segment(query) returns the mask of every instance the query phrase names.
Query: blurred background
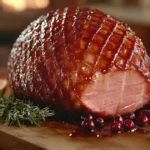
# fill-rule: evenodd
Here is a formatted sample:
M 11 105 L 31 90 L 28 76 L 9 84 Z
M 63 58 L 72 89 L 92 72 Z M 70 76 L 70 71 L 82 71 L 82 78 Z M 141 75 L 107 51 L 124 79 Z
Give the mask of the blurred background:
M 81 7 L 85 6 L 93 8 L 99 9 L 116 17 L 124 21 L 129 24 L 136 33 L 142 40 L 149 54 L 150 54 L 150 42 L 149 38 L 150 34 L 150 0 L 0 0 L 0 68 L 2 69 L 7 67 L 7 59 L 13 43 L 22 30 L 32 21 L 39 17 L 40 15 L 45 14 L 52 9 L 60 8 L 68 6 L 81 6 Z

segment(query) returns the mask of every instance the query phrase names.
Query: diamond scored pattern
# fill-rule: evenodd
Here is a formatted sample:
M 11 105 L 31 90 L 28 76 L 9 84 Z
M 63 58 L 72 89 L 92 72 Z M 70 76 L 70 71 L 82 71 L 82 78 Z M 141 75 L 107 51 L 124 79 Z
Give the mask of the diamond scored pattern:
M 148 64 L 149 60 L 145 54 L 145 49 L 139 38 L 137 38 L 132 30 L 128 26 L 105 14 L 99 11 L 86 8 L 66 8 L 64 9 L 57 9 L 31 23 L 21 34 L 14 45 L 10 55 L 8 67 L 9 73 L 9 80 L 13 88 L 16 95 L 20 97 L 23 95 L 29 98 L 45 103 L 54 104 L 58 109 L 62 109 L 70 111 L 77 110 L 81 110 L 83 106 L 81 105 L 82 94 L 87 85 L 92 81 L 92 77 L 97 72 L 105 73 L 113 69 L 130 69 L 134 67 L 140 70 L 145 76 L 149 77 L 149 70 L 146 69 L 150 67 Z

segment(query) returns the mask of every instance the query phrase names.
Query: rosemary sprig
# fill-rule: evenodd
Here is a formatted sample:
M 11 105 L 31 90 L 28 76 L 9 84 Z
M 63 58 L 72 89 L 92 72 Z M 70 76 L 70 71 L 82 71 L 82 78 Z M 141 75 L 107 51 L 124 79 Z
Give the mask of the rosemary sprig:
M 34 104 L 30 101 L 20 100 L 16 98 L 15 98 L 14 94 L 12 94 L 7 98 L 3 96 L 2 91 L 0 91 L 0 120 L 3 120 L 6 126 L 7 125 L 19 125 L 23 124 L 40 125 L 43 120 L 44 122 L 46 118 L 55 115 L 54 110 L 52 110 L 48 107 L 41 109 L 37 106 L 33 105 Z

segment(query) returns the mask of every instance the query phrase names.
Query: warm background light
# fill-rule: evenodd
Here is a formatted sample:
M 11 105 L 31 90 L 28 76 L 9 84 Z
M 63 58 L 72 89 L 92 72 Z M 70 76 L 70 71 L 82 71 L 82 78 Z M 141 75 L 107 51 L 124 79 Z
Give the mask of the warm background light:
M 40 8 L 45 8 L 49 5 L 50 1 L 48 0 L 27 0 L 27 4 L 29 8 L 31 8 L 36 9 L 34 8 L 38 9 L 36 8 L 42 9 Z
M 6 11 L 23 11 L 27 9 L 40 9 L 45 8 L 49 5 L 50 1 L 48 0 L 2 0 L 2 8 Z
M 2 8 L 3 6 L 4 10 L 11 11 L 15 10 L 18 11 L 22 11 L 26 9 L 26 0 L 2 0 Z

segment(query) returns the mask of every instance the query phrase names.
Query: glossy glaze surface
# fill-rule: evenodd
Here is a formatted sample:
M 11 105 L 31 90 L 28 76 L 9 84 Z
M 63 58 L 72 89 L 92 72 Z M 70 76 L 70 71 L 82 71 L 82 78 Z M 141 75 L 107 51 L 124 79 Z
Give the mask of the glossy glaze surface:
M 63 9 L 58 9 L 49 13 L 33 22 L 24 30 L 16 41 L 11 52 L 8 65 L 9 77 L 9 81 L 13 89 L 16 96 L 31 99 L 38 103 L 51 104 L 58 110 L 63 110 L 67 112 L 82 112 L 89 111 L 94 112 L 82 103 L 82 97 L 85 90 L 95 78 L 93 78 L 98 73 L 106 74 L 109 72 L 116 70 L 122 71 L 129 70 L 134 70 L 139 73 L 145 80 L 145 84 L 150 84 L 148 83 L 149 77 L 149 58 L 141 41 L 127 25 L 100 11 L 87 8 L 67 8 Z M 146 99 L 141 106 L 142 106 L 148 101 Z M 149 90 L 146 85 L 147 91 Z

